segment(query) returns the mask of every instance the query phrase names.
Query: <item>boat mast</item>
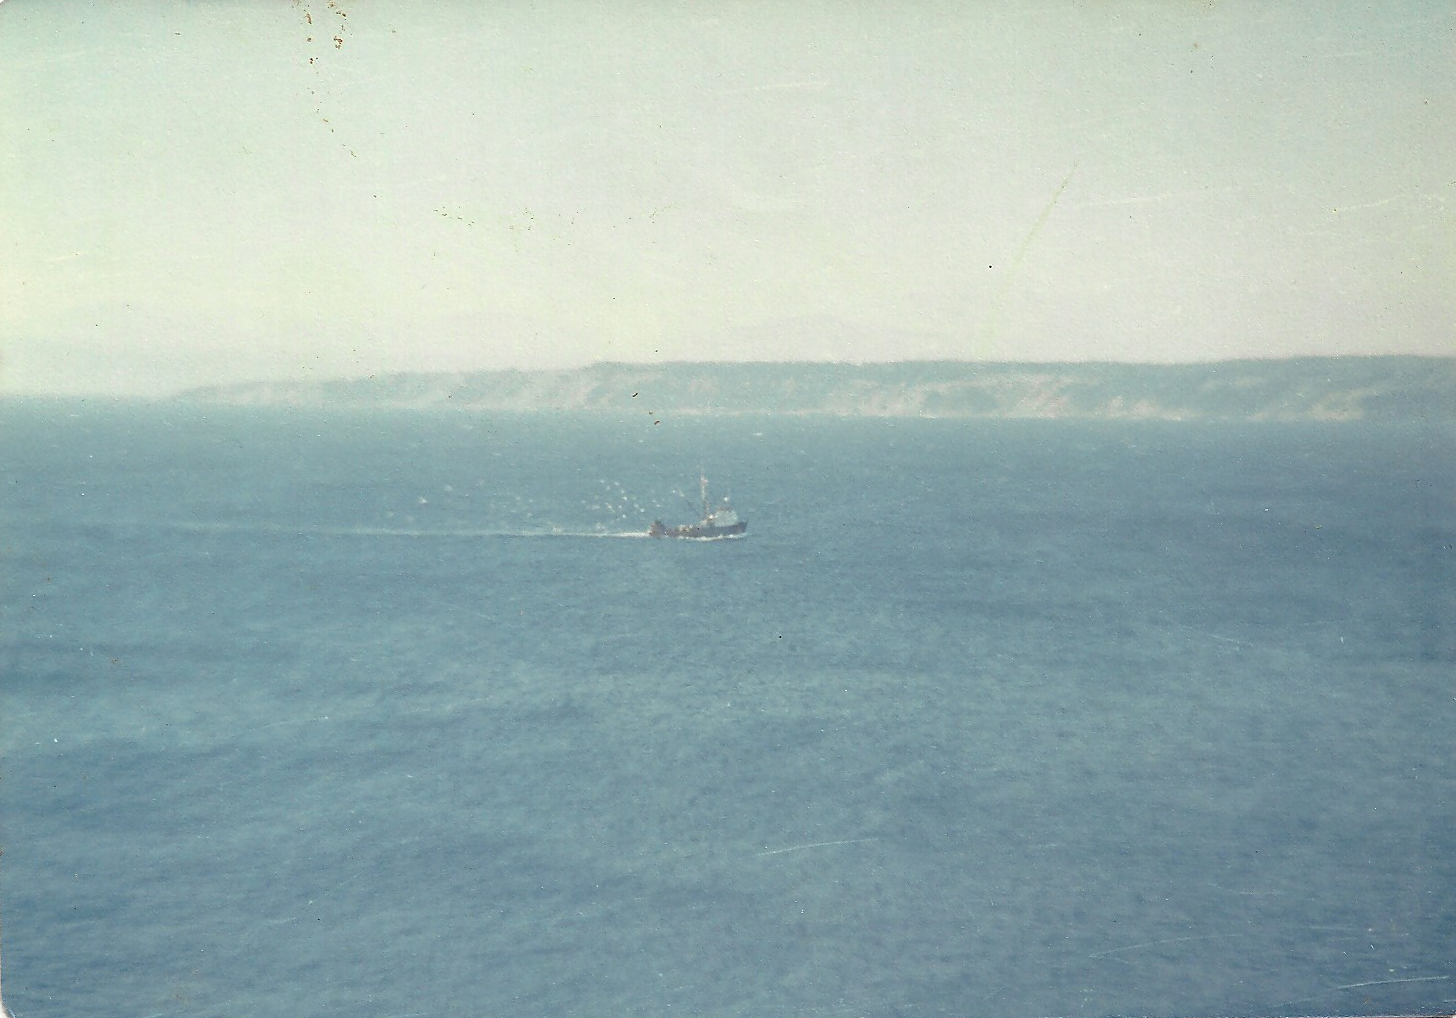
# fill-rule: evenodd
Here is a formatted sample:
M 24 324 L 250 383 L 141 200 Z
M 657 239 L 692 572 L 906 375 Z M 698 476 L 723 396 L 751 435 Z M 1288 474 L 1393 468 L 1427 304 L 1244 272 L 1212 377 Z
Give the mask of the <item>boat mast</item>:
M 702 517 L 705 521 L 709 516 L 709 510 L 707 490 L 708 482 L 700 467 L 700 490 L 702 506 Z

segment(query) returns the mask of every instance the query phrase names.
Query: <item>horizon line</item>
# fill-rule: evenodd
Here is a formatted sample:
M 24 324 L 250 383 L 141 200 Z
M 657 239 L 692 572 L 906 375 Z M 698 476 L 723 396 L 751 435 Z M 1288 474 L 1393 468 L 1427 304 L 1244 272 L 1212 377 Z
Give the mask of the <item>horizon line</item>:
M 1266 365 L 1303 362 L 1396 361 L 1453 362 L 1456 354 L 1390 353 L 1290 354 L 1182 360 L 1120 360 L 1116 359 L 1034 360 L 915 358 L 895 360 L 837 360 L 809 359 L 763 360 L 598 360 L 567 367 L 517 367 L 392 370 L 354 374 L 320 375 L 258 376 L 188 383 L 164 392 L 118 392 L 104 389 L 52 390 L 8 390 L 0 386 L 0 400 L 17 399 L 100 400 L 118 402 L 159 402 L 177 399 L 196 392 L 261 386 L 320 385 L 413 377 L 439 378 L 490 375 L 567 375 L 605 368 L 653 370 L 689 367 L 710 368 L 802 368 L 825 367 L 870 368 L 928 365 L 1000 368 L 1152 368 L 1172 370 L 1206 368 L 1227 365 Z

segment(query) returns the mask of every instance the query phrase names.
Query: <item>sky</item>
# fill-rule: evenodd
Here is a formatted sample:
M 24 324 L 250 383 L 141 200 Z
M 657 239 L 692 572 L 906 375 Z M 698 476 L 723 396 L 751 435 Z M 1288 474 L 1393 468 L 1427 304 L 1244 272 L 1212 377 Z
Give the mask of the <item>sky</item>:
M 828 360 L 1193 361 L 1316 354 L 1456 354 L 1456 9 L 1446 0 L 1313 4 L 1297 0 L 1139 0 L 587 2 L 583 0 L 5 0 L 0 3 L 0 393 L 159 395 L 202 384 L 425 371 L 570 367 L 599 361 Z

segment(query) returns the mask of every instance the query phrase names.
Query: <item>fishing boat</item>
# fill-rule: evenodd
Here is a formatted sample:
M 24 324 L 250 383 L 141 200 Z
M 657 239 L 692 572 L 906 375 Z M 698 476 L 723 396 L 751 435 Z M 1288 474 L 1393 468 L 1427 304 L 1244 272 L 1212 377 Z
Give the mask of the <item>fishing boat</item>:
M 735 537 L 743 534 L 747 527 L 747 521 L 739 518 L 726 497 L 715 506 L 709 502 L 707 477 L 700 476 L 701 521 L 697 523 L 669 526 L 658 520 L 654 521 L 648 531 L 648 536 L 656 538 L 675 538 L 708 540 Z

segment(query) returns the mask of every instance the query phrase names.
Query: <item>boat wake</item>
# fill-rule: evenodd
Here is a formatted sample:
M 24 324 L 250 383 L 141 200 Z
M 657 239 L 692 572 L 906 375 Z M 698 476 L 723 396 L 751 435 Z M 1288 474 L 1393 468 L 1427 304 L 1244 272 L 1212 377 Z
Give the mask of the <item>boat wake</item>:
M 544 538 L 610 539 L 646 539 L 648 535 L 645 530 L 617 531 L 556 527 L 538 528 L 424 528 L 357 526 L 305 526 L 258 523 L 169 521 L 161 525 L 171 529 L 200 533 L 225 533 L 270 534 L 289 536 L 421 538 L 434 539 Z

